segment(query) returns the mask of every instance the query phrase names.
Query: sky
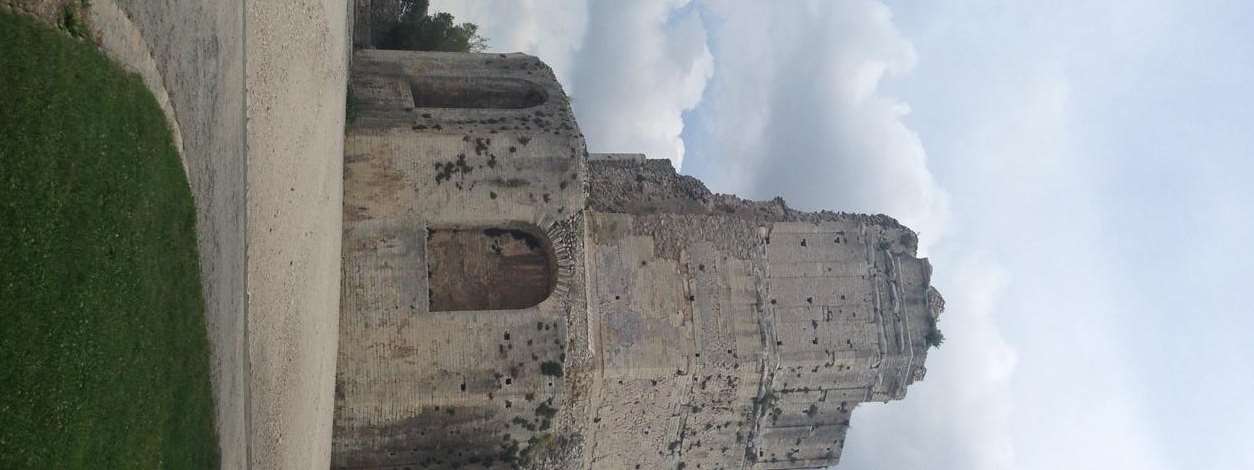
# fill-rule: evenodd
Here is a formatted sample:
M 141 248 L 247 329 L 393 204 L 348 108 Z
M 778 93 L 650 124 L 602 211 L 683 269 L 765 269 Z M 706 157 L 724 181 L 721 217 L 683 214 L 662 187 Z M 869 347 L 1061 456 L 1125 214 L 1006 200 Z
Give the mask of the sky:
M 927 380 L 912 386 L 906 400 L 857 408 L 840 470 L 942 469 L 1252 469 L 1254 460 L 1254 309 L 1244 295 L 1254 281 L 1254 260 L 1247 247 L 1254 230 L 1254 2 L 1145 0 L 1136 2 L 920 1 L 521 0 L 508 2 L 435 0 L 432 7 L 480 25 L 491 50 L 534 53 L 552 66 L 565 87 L 592 152 L 640 152 L 674 161 L 681 172 L 701 178 L 713 190 L 759 199 L 782 196 L 795 208 L 887 213 L 920 232 L 920 250 L 935 266 L 933 281 L 948 301 L 940 325 L 947 341 L 929 356 Z

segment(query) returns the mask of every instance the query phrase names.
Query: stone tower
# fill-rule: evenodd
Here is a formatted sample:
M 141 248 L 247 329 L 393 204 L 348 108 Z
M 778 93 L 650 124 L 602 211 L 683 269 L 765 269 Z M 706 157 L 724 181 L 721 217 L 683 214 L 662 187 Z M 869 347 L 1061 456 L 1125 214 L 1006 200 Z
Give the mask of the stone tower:
M 855 404 L 903 398 L 909 384 L 921 378 L 943 300 L 929 285 L 930 264 L 915 257 L 916 235 L 889 217 L 791 210 L 780 200 L 755 202 L 709 192 L 697 179 L 677 174 L 668 162 L 630 154 L 588 154 L 566 98 L 549 69 L 537 59 L 519 54 L 452 54 L 364 50 L 355 55 L 350 85 L 355 117 L 346 134 L 343 294 L 336 393 L 333 465 L 346 468 L 690 468 L 761 469 L 820 468 L 837 462 Z

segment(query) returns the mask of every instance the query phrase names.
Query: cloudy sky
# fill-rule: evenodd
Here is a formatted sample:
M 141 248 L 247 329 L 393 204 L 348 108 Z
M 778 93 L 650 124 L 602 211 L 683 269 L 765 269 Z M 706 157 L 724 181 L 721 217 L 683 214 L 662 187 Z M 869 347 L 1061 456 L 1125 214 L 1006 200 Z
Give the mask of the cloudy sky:
M 432 6 L 481 25 L 493 50 L 529 52 L 551 63 L 570 94 L 591 150 L 664 156 L 717 191 L 765 199 L 781 194 L 793 207 L 887 213 L 921 232 L 922 248 L 936 266 L 934 282 L 947 298 L 944 347 L 930 356 L 928 380 L 912 387 L 906 401 L 858 408 L 841 470 L 943 469 L 1254 469 L 1254 309 L 1245 291 L 1254 289 L 1254 262 L 1248 244 L 1254 235 L 1254 3 L 1245 1 L 1019 2 L 984 0 L 934 2 L 880 1 L 527 0 L 491 2 L 436 0 Z

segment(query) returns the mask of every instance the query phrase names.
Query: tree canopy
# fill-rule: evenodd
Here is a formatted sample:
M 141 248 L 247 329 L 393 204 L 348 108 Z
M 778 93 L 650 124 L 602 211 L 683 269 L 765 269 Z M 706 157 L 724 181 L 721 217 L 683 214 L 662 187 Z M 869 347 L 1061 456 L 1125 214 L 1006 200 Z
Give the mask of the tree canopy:
M 396 24 L 388 31 L 380 47 L 386 49 L 457 52 L 482 52 L 486 46 L 486 39 L 478 34 L 478 25 L 467 22 L 456 24 L 452 14 L 443 12 L 431 15 L 429 11 L 429 0 L 400 0 L 399 16 Z

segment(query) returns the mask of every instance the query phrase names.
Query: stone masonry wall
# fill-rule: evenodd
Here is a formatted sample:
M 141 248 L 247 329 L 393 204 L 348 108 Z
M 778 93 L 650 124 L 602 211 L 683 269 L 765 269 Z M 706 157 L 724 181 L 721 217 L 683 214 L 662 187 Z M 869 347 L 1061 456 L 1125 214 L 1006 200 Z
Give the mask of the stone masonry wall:
M 589 335 L 601 369 L 592 374 L 593 412 L 586 422 L 581 468 L 818 468 L 837 463 L 853 408 L 861 401 L 901 399 L 908 384 L 921 374 L 926 347 L 921 338 L 929 310 L 928 263 L 914 258 L 915 234 L 886 216 L 795 212 L 781 201 L 755 202 L 709 192 L 698 180 L 676 174 L 667 161 L 595 155 L 590 165 L 590 212 L 588 216 Z

